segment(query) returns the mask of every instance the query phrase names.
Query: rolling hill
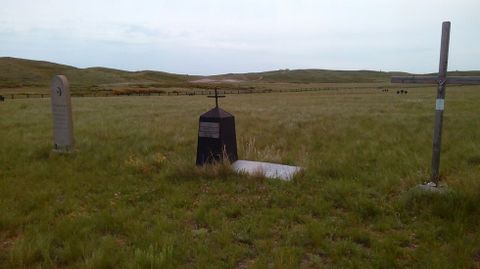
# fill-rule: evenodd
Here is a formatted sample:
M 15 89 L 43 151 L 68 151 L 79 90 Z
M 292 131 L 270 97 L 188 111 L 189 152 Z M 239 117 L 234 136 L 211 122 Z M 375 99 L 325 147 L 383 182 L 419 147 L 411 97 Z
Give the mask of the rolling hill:
M 88 88 L 98 86 L 104 84 L 127 83 L 158 83 L 167 84 L 187 82 L 190 76 L 185 75 L 180 75 L 154 71 L 145 71 L 131 72 L 100 67 L 87 68 L 82 69 L 71 66 L 41 61 L 37 61 L 6 57 L 0 58 L 0 88 L 42 87 L 48 86 L 52 77 L 57 74 L 63 74 L 68 77 L 71 84 L 83 88 Z
M 323 70 L 325 69 L 301 69 L 295 70 L 284 69 L 284 70 L 269 71 L 265 72 L 240 74 L 229 74 L 213 76 L 210 78 L 223 80 L 258 81 L 276 83 L 274 82 L 291 83 L 344 83 L 357 82 L 359 83 L 384 82 L 388 81 L 391 74 L 386 72 L 372 71 L 361 70 L 357 71 Z
M 193 76 L 155 71 L 139 71 L 133 72 L 101 67 L 81 68 L 54 63 L 7 57 L 0 57 L 0 89 L 34 88 L 39 87 L 44 88 L 48 86 L 52 77 L 57 74 L 63 74 L 67 76 L 72 86 L 74 86 L 76 91 L 103 90 L 109 90 L 120 87 L 157 88 L 179 87 L 188 88 L 193 87 L 208 88 L 217 86 L 234 87 L 239 84 L 254 85 L 258 83 L 299 83 L 303 84 L 318 83 L 388 83 L 391 75 L 408 75 L 408 73 L 400 72 L 386 72 L 363 70 L 351 71 L 316 69 L 281 70 L 262 72 L 237 74 L 233 73 L 209 76 Z M 458 71 L 449 73 L 453 75 L 480 75 L 480 71 Z

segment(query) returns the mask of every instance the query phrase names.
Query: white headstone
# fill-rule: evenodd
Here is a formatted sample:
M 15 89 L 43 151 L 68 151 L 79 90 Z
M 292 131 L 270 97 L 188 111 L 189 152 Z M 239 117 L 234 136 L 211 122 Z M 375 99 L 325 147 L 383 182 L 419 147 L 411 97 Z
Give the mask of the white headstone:
M 67 78 L 62 75 L 58 75 L 53 78 L 51 85 L 51 98 L 54 135 L 54 150 L 65 151 L 72 150 L 74 145 L 72 112 L 69 85 Z

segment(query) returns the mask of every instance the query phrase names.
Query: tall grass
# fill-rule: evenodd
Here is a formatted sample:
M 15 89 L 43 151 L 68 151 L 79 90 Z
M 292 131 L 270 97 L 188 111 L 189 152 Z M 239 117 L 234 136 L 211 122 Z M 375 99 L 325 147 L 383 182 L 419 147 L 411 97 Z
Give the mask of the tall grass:
M 409 95 L 398 95 L 373 89 L 255 95 L 235 95 L 221 100 L 221 107 L 235 115 L 240 158 L 305 166 L 305 174 L 291 182 L 246 177 L 232 173 L 228 166 L 196 168 L 194 164 L 197 138 L 198 116 L 211 107 L 211 100 L 200 96 L 149 97 L 73 98 L 76 151 L 71 154 L 52 153 L 52 128 L 49 99 L 11 100 L 0 105 L 0 267 L 11 268 L 268 268 L 474 268 L 480 266 L 480 236 L 478 232 L 480 195 L 480 127 L 480 92 L 474 87 L 449 87 L 446 105 L 441 170 L 443 179 L 450 191 L 442 193 L 421 193 L 411 189 L 428 178 L 429 173 L 435 92 L 430 88 L 409 90 Z

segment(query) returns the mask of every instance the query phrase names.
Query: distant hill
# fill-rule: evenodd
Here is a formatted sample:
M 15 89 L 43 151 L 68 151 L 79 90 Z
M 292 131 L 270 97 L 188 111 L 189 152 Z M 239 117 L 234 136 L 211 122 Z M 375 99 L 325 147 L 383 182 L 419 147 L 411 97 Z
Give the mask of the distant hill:
M 193 76 L 154 71 L 141 71 L 133 72 L 100 67 L 86 68 L 78 68 L 71 66 L 47 62 L 7 57 L 0 57 L 0 88 L 48 87 L 53 76 L 57 74 L 65 74 L 75 89 L 86 90 L 105 89 L 119 87 L 201 87 L 206 88 L 220 85 L 228 87 L 243 83 L 249 84 L 262 83 L 300 83 L 304 84 L 315 83 L 388 83 L 392 75 L 409 75 L 408 73 L 396 72 L 386 72 L 362 70 L 356 71 L 326 70 L 322 69 L 280 70 L 263 72 L 236 74 L 227 74 L 208 76 Z M 457 75 L 480 75 L 480 71 L 455 71 L 448 74 Z
M 282 70 L 254 73 L 217 75 L 209 77 L 210 79 L 214 79 L 222 81 L 253 81 L 291 83 L 345 83 L 356 82 L 360 83 L 375 82 L 385 82 L 389 80 L 391 73 L 375 71 L 363 71 L 365 70 L 355 71 L 325 70 L 321 69 L 303 69 L 293 70 L 286 69 Z
M 48 86 L 53 76 L 59 74 L 63 74 L 68 77 L 71 84 L 83 88 L 93 87 L 104 84 L 127 83 L 158 83 L 163 84 L 184 83 L 191 79 L 188 75 L 180 75 L 154 71 L 144 71 L 132 72 L 106 68 L 98 67 L 88 68 L 82 69 L 71 66 L 41 61 L 37 61 L 6 57 L 0 58 L 0 88 L 38 87 Z
M 402 72 L 387 72 L 364 70 L 349 71 L 339 70 L 309 69 L 301 69 L 293 70 L 285 69 L 283 70 L 253 73 L 235 74 L 228 74 L 203 77 L 195 82 L 215 82 L 215 81 L 228 83 L 229 82 L 240 82 L 244 81 L 257 82 L 286 83 L 383 83 L 389 83 L 391 76 L 398 76 L 419 75 Z M 480 76 L 480 71 L 454 71 L 449 73 L 449 75 L 460 76 Z M 435 75 L 436 73 L 430 74 L 419 74 L 422 75 Z

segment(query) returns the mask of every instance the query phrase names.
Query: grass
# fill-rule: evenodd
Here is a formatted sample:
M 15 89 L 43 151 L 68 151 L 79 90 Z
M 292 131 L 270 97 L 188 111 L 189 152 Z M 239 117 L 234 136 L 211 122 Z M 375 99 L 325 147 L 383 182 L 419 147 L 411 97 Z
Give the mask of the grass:
M 211 107 L 212 101 L 201 96 L 152 97 L 73 98 L 76 151 L 70 155 L 52 153 L 50 103 L 48 99 L 11 100 L 0 104 L 0 206 L 0 268 L 476 268 L 480 267 L 480 177 L 480 112 L 478 87 L 449 87 L 447 95 L 441 168 L 443 180 L 451 191 L 439 194 L 417 192 L 411 188 L 428 178 L 430 160 L 435 88 L 411 89 L 406 96 L 374 89 L 340 90 L 304 93 L 274 93 L 266 95 L 233 95 L 221 100 L 221 107 L 235 115 L 240 158 L 300 165 L 306 168 L 305 174 L 290 183 L 234 174 L 227 166 L 198 168 L 194 166 L 199 114 Z

